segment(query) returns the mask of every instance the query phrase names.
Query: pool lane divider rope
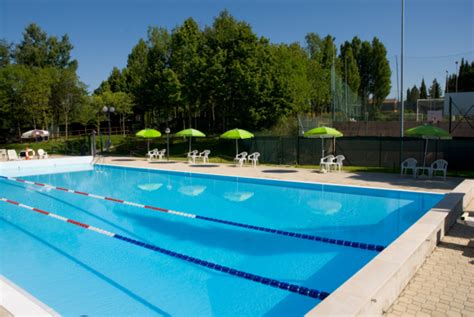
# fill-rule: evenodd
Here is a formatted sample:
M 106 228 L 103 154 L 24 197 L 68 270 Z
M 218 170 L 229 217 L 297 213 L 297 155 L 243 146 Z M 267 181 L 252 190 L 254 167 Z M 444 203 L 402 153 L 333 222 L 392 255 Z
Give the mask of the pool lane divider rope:
M 238 270 L 207 261 L 159 247 L 154 245 L 130 238 L 99 228 L 46 211 L 33 207 L 5 198 L 0 197 L 0 201 L 7 203 L 57 219 L 79 227 L 85 229 L 138 246 L 166 255 L 185 261 L 219 272 L 249 280 L 255 282 L 284 290 L 317 299 L 322 300 L 329 296 L 328 292 L 321 291 L 301 286 L 294 284 L 288 283 Z
M 34 182 L 14 177 L 0 176 L 0 178 L 21 183 L 42 187 L 49 188 L 65 192 L 94 198 L 132 206 L 171 214 L 179 216 L 233 226 L 247 229 L 296 238 L 347 247 L 379 252 L 384 250 L 385 246 L 345 240 L 324 237 L 281 230 L 257 226 L 214 218 L 183 212 L 147 205 L 127 201 L 115 198 L 98 195 L 66 188 L 54 186 L 49 184 Z

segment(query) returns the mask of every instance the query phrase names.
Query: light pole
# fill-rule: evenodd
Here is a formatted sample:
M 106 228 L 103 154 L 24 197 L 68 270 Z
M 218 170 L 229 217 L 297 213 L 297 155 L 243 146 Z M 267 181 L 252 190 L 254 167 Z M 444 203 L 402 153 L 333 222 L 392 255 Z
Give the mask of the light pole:
M 102 110 L 103 112 L 107 114 L 108 120 L 108 140 L 106 145 L 106 149 L 108 153 L 111 143 L 111 113 L 113 113 L 115 112 L 115 108 L 113 106 L 107 107 L 109 106 L 104 106 Z
M 167 156 L 167 160 L 169 160 L 169 135 L 171 131 L 169 128 L 166 128 L 165 131 L 167 138 L 167 152 L 166 150 Z
M 404 76 L 404 0 L 402 0 L 401 5 L 401 62 L 400 73 L 401 77 L 400 82 L 400 96 L 401 100 L 400 119 L 400 137 L 403 138 L 404 136 L 404 98 L 403 94 L 404 90 L 403 84 Z
M 459 75 L 458 66 L 458 61 L 455 62 L 456 66 L 456 76 L 455 89 L 456 94 L 458 91 L 458 79 Z
M 445 92 L 445 96 L 448 92 L 449 94 L 449 73 L 447 69 L 446 71 L 446 79 Z

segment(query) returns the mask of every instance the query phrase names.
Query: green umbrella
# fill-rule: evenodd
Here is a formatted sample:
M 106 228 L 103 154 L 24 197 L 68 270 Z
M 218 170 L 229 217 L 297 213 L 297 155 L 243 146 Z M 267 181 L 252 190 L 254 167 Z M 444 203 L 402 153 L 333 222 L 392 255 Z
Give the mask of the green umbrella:
M 425 147 L 423 163 L 423 167 L 425 167 L 427 152 L 428 144 L 428 140 L 431 139 L 439 140 L 440 139 L 451 139 L 451 135 L 447 131 L 437 127 L 430 125 L 427 124 L 408 129 L 405 131 L 405 135 L 411 137 L 420 137 L 425 139 Z
M 320 126 L 322 127 L 317 127 L 310 130 L 305 133 L 304 132 L 304 137 L 313 138 L 320 138 L 322 142 L 322 157 L 324 157 L 324 139 L 327 138 L 335 138 L 344 136 L 341 132 L 333 128 L 324 126 Z
M 255 136 L 253 134 L 245 130 L 239 129 L 236 128 L 236 129 L 229 130 L 224 133 L 220 136 L 220 138 L 227 139 L 235 139 L 236 141 L 236 156 L 238 153 L 238 140 L 241 139 L 247 139 L 252 138 Z
M 142 130 L 136 133 L 136 136 L 146 138 L 147 140 L 147 149 L 149 152 L 149 139 L 152 138 L 156 138 L 161 136 L 161 133 L 158 131 L 154 129 L 151 129 L 147 128 Z
M 189 152 L 191 152 L 191 141 L 192 137 L 205 137 L 206 135 L 200 131 L 199 130 L 193 129 L 189 128 L 191 129 L 185 129 L 180 131 L 175 134 L 175 136 L 186 137 L 190 138 L 189 139 Z

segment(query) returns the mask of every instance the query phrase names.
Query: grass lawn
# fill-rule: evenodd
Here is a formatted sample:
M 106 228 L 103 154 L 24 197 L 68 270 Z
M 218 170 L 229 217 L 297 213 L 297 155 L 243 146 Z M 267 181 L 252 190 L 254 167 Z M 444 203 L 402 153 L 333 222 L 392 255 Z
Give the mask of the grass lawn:
M 25 149 L 26 146 L 36 151 L 41 148 L 50 154 L 75 155 L 87 154 L 90 141 L 88 137 L 70 137 L 68 140 L 60 139 L 37 142 L 32 141 L 28 142 L 0 145 L 0 148 L 13 149 L 19 151 Z M 210 163 L 232 163 L 235 155 L 235 140 L 223 140 L 216 138 L 207 138 L 199 139 L 193 138 L 192 143 L 192 148 L 202 150 L 207 149 L 211 150 Z M 112 146 L 110 150 L 110 155 L 144 157 L 147 150 L 147 143 L 145 139 L 128 136 L 112 135 L 111 138 Z M 188 141 L 181 138 L 170 138 L 170 159 L 185 161 L 189 145 Z M 399 173 L 401 170 L 387 167 L 344 166 L 344 171 L 355 172 Z M 456 171 L 448 169 L 448 176 L 467 178 L 474 178 L 474 170 L 470 171 Z M 161 149 L 166 148 L 166 138 L 150 139 L 150 149 L 157 148 Z M 273 166 L 281 166 L 314 169 L 319 169 L 319 165 L 282 165 L 266 163 L 262 165 Z M 102 136 L 102 140 L 97 136 L 97 147 L 100 152 L 101 143 L 104 147 L 107 140 L 107 136 Z

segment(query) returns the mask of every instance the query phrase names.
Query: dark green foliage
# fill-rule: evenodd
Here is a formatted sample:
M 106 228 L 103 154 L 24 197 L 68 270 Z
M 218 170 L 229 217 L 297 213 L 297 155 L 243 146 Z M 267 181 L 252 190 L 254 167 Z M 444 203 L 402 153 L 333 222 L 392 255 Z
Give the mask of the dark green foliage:
M 423 77 L 420 87 L 419 99 L 427 99 L 428 95 L 427 92 L 427 88 Z
M 53 36 L 49 36 L 35 24 L 29 24 L 25 30 L 22 41 L 12 50 L 12 46 L 4 41 L 0 41 L 0 111 L 2 119 L 0 125 L 5 128 L 15 129 L 17 136 L 21 135 L 22 130 L 34 128 L 49 129 L 51 133 L 55 132 L 60 125 L 64 125 L 67 134 L 70 116 L 74 108 L 79 106 L 87 94 L 85 85 L 80 82 L 76 73 L 77 62 L 71 59 L 70 53 L 73 48 L 67 35 L 63 35 L 60 40 Z
M 37 125 L 57 131 L 61 125 L 67 132 L 70 121 L 85 126 L 95 124 L 98 129 L 106 118 L 100 109 L 106 105 L 115 107 L 118 111 L 111 116 L 114 126 L 119 122 L 124 132 L 131 126 L 179 129 L 191 127 L 217 133 L 235 127 L 253 130 L 268 129 L 287 120 L 292 121 L 299 114 L 325 114 L 335 108 L 335 103 L 356 104 L 363 100 L 366 112 L 380 105 L 390 89 L 390 74 L 385 47 L 375 37 L 372 42 L 362 41 L 356 37 L 342 45 L 339 54 L 332 35 L 321 37 L 315 33 L 307 33 L 305 48 L 298 44 L 271 44 L 267 38 L 257 36 L 248 23 L 236 19 L 227 11 L 223 11 L 214 20 L 212 25 L 201 28 L 191 17 L 171 31 L 158 27 L 150 27 L 145 38 L 139 40 L 129 53 L 126 67 L 122 69 L 114 67 L 92 96 L 87 96 L 86 88 L 79 80 L 76 73 L 77 62 L 71 59 L 72 46 L 67 35 L 60 37 L 50 36 L 35 24 L 28 25 L 19 44 L 13 46 L 0 40 L 0 109 L 4 127 L 20 129 Z
M 442 90 L 440 85 L 435 78 L 432 83 L 432 84 L 429 89 L 429 97 L 432 98 L 440 98 L 442 94 Z
M 36 67 L 45 67 L 49 66 L 57 68 L 70 68 L 75 70 L 77 67 L 77 60 L 71 60 L 70 54 L 73 48 L 67 35 L 63 35 L 60 40 L 54 36 L 50 37 L 37 25 L 33 23 L 26 27 L 25 31 L 23 34 L 23 40 L 14 48 L 13 56 L 16 63 Z
M 410 90 L 410 87 L 407 91 L 406 99 L 407 103 L 407 105 L 414 105 L 420 97 L 420 92 L 417 86 L 415 84 Z
M 10 44 L 4 40 L 0 40 L 0 68 L 6 66 L 10 64 L 11 58 L 11 44 Z
M 474 91 L 474 60 L 470 63 L 466 60 L 462 59 L 459 68 L 458 74 L 453 74 L 449 75 L 448 80 L 448 92 L 456 92 L 456 78 L 457 76 L 457 92 L 465 92 Z

